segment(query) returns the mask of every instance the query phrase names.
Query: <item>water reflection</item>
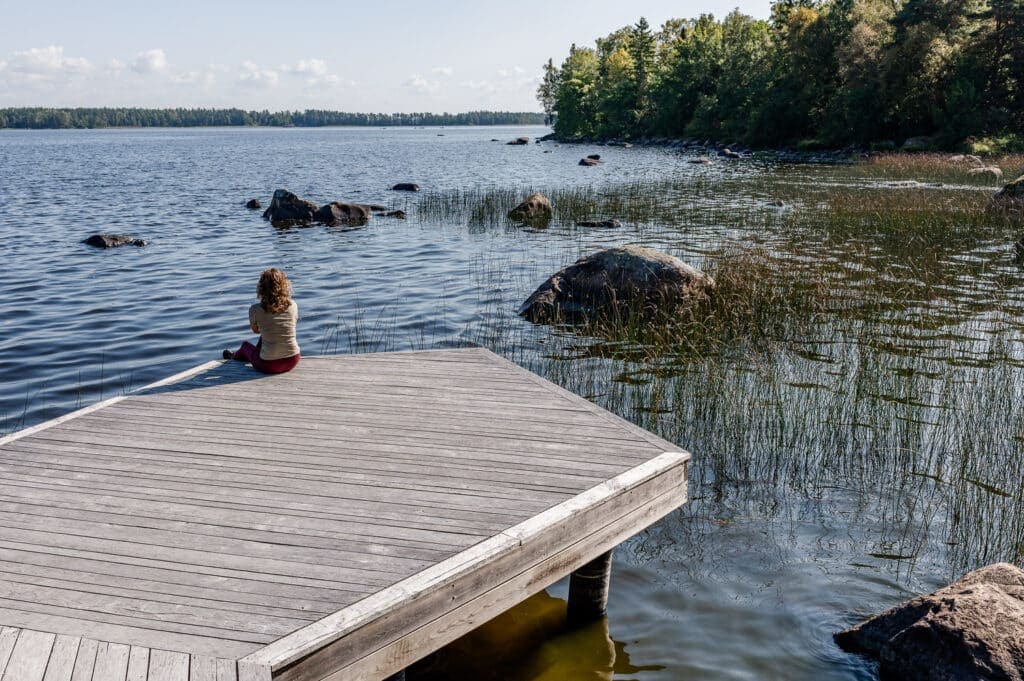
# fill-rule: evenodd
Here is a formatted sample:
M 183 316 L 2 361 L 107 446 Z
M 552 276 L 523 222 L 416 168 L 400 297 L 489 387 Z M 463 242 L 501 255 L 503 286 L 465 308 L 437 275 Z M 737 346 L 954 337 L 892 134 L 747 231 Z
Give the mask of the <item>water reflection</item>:
M 608 681 L 628 678 L 637 673 L 664 669 L 662 665 L 636 665 L 630 659 L 625 643 L 613 639 L 609 631 L 609 621 L 606 617 L 585 626 L 569 627 L 565 626 L 566 600 L 551 596 L 545 591 L 533 596 L 414 666 L 407 674 L 409 681 L 465 681 L 469 679 L 484 681 Z

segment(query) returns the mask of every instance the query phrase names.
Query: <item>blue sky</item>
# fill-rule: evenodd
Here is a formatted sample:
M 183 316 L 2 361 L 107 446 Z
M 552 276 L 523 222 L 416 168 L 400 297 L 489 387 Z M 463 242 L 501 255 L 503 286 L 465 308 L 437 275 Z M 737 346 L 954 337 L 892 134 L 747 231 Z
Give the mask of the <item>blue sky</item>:
M 591 45 L 594 39 L 645 15 L 655 28 L 668 18 L 713 13 L 719 17 L 737 6 L 736 0 L 702 0 L 698 3 L 655 1 L 630 2 L 601 0 L 522 0 L 518 3 L 378 0 L 371 2 L 224 2 L 188 0 L 46 1 L 0 0 L 0 106 L 233 106 L 270 110 L 320 108 L 354 111 L 463 111 L 473 109 L 538 110 L 534 94 L 543 63 L 551 56 L 560 63 L 572 42 Z M 758 17 L 768 16 L 769 0 L 743 0 L 740 10 Z

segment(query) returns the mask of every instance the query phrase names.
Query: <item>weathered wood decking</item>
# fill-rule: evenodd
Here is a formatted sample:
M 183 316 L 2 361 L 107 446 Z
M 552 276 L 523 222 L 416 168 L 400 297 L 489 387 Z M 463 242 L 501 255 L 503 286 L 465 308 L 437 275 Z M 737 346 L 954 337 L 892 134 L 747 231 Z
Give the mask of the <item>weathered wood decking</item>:
M 684 503 L 688 453 L 484 350 L 472 349 L 305 358 L 295 372 L 262 377 L 240 363 L 213 362 L 130 395 L 105 402 L 0 440 L 0 681 L 177 680 L 375 680 L 392 674 L 543 588 Z

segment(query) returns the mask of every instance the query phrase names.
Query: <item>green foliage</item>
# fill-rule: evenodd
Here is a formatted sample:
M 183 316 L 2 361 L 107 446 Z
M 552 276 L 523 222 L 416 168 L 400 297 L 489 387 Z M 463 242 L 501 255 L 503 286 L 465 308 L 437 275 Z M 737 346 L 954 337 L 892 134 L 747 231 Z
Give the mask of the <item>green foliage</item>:
M 458 114 L 406 113 L 393 114 L 371 113 L 350 113 L 322 110 L 311 110 L 290 112 L 248 111 L 237 109 L 182 109 L 98 108 L 55 109 L 51 108 L 0 108 L 0 128 L 46 129 L 51 128 L 171 127 L 255 126 L 298 127 L 347 126 L 484 125 L 519 125 L 544 123 L 543 115 L 535 113 L 476 111 Z
M 1024 128 L 1024 0 L 777 0 L 767 22 L 734 11 L 719 21 L 710 15 L 668 21 L 655 33 L 644 19 L 596 41 L 595 49 L 574 47 L 559 70 L 549 61 L 539 96 L 554 117 L 556 133 L 568 137 L 690 136 L 762 146 L 790 145 L 806 139 L 825 146 L 868 145 L 927 135 L 946 148 L 963 147 L 967 138 L 999 139 Z

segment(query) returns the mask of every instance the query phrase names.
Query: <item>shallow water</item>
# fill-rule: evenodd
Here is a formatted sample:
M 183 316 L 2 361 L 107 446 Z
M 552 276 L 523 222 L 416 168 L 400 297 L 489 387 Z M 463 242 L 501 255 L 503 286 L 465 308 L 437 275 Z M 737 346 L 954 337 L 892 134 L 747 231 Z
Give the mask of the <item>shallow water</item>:
M 910 184 L 840 168 L 750 162 L 697 166 L 681 153 L 657 148 L 595 149 L 547 144 L 516 147 L 493 141 L 547 132 L 539 128 L 395 129 L 260 129 L 61 131 L 0 131 L 0 231 L 5 253 L 0 298 L 6 302 L 0 332 L 0 432 L 16 430 L 214 358 L 247 336 L 246 311 L 262 268 L 282 266 L 295 283 L 303 354 L 484 344 L 673 440 L 695 453 L 691 502 L 617 550 L 607 631 L 556 632 L 558 601 L 544 597 L 511 615 L 498 629 L 538 643 L 490 663 L 508 642 L 465 644 L 420 666 L 417 678 L 574 679 L 870 679 L 870 665 L 835 648 L 831 633 L 914 592 L 929 590 L 986 561 L 1021 559 L 1023 275 L 1009 257 L 1004 234 L 846 232 L 801 214 L 836 190 L 933 192 L 936 197 L 989 190 L 972 183 Z M 788 337 L 767 350 L 687 363 L 601 357 L 593 341 L 564 330 L 529 325 L 514 314 L 520 302 L 550 273 L 597 247 L 630 242 L 662 248 L 698 265 L 725 242 L 765 244 L 794 267 L 813 267 L 843 292 L 884 291 L 885 304 L 866 312 L 825 314 L 799 338 Z M 598 196 L 630 183 L 667 182 L 657 200 L 665 218 L 639 220 L 617 230 L 585 230 L 559 220 L 545 231 L 516 228 L 499 219 L 437 218 L 421 205 L 431 195 L 476 188 L 592 188 Z M 266 202 L 278 186 L 315 201 L 352 200 L 403 208 L 409 220 L 376 218 L 364 228 L 276 228 L 242 206 L 252 196 Z M 99 251 L 79 243 L 94 232 L 125 232 L 150 242 L 146 247 Z M 423 185 L 423 194 L 393 193 L 386 188 L 406 180 Z M 598 150 L 607 164 L 583 169 L 578 159 Z

